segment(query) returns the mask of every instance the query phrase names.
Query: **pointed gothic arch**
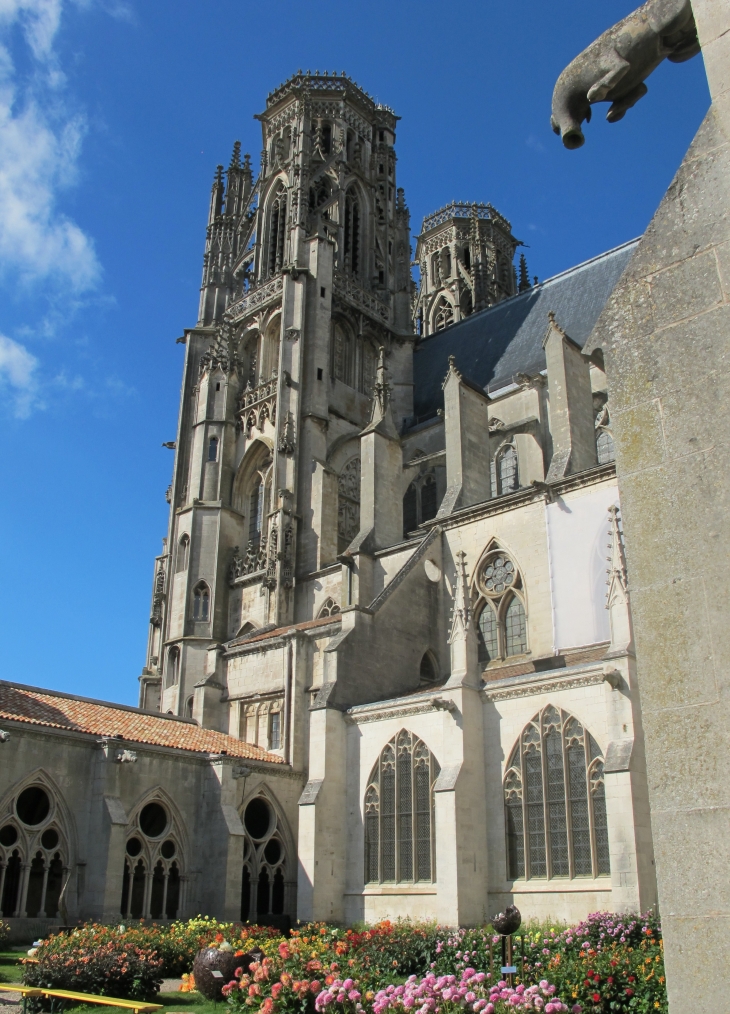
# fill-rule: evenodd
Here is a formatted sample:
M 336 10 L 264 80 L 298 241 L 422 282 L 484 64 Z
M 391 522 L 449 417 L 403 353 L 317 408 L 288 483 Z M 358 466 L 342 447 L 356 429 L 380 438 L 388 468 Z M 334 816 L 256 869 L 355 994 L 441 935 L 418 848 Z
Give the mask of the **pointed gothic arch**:
M 445 296 L 441 295 L 435 302 L 432 312 L 432 323 L 431 332 L 437 332 L 443 330 L 450 326 L 454 321 L 454 308 L 451 302 Z
M 279 275 L 285 262 L 286 248 L 287 216 L 288 196 L 284 179 L 279 179 L 272 187 L 267 203 L 266 219 L 268 232 L 267 239 L 266 274 L 270 276 Z
M 512 657 L 523 655 L 528 651 L 528 616 L 526 586 L 520 568 L 511 552 L 493 538 L 484 551 L 475 569 L 472 584 L 472 596 L 476 599 L 474 609 L 477 620 L 477 632 L 480 662 L 484 665 Z
M 382 749 L 370 773 L 363 800 L 365 834 L 364 867 L 364 883 L 436 882 L 434 786 L 440 770 L 438 762 L 423 740 L 403 728 Z
M 38 768 L 14 784 L 0 800 L 0 915 L 4 917 L 57 917 L 62 891 L 74 867 L 77 848 L 75 825 L 71 812 L 56 782 L 44 768 Z
M 244 853 L 241 884 L 241 921 L 259 922 L 263 924 L 277 924 L 283 926 L 293 918 L 296 905 L 296 853 L 294 841 L 284 810 L 266 783 L 256 786 L 243 800 L 239 811 L 244 831 Z
M 595 739 L 576 717 L 549 703 L 525 726 L 507 761 L 503 785 L 505 813 L 507 872 L 509 879 L 544 879 L 606 876 L 611 875 L 605 795 L 603 754 Z
M 145 792 L 132 807 L 126 831 L 125 852 L 120 903 L 120 913 L 123 919 L 174 919 L 180 916 L 184 906 L 185 858 L 188 852 L 188 836 L 182 816 L 172 797 L 159 785 Z

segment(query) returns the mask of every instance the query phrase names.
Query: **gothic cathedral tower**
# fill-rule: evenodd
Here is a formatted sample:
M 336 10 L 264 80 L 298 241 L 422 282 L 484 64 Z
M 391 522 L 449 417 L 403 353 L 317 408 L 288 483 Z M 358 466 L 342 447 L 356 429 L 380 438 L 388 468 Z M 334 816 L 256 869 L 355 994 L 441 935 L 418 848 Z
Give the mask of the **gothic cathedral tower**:
M 254 182 L 248 155 L 242 162 L 237 141 L 227 172 L 219 165 L 211 194 L 198 324 L 185 332 L 186 350 L 167 541 L 156 562 L 147 664 L 141 678 L 141 706 L 195 716 L 204 726 L 226 726 L 225 709 L 204 704 L 226 698 L 226 644 L 255 630 L 276 628 L 311 619 L 311 576 L 333 567 L 359 531 L 359 436 L 370 418 L 379 350 L 383 348 L 396 424 L 412 416 L 412 347 L 409 213 L 396 182 L 395 129 L 398 118 L 389 107 L 377 104 L 346 75 L 299 73 L 270 94 L 260 119 L 263 138 L 260 174 Z

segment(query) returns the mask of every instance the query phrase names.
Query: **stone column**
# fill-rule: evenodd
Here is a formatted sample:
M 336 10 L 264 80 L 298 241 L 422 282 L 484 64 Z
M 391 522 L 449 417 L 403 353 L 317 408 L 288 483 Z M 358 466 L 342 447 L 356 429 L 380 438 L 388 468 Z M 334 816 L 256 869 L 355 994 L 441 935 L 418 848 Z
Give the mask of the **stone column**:
M 299 866 L 297 916 L 300 921 L 341 921 L 344 917 L 344 898 L 347 856 L 346 811 L 346 740 L 344 716 L 340 711 L 324 706 L 310 712 L 310 753 L 309 780 L 299 800 Z
M 615 436 L 644 732 L 660 910 L 662 915 L 670 1012 L 684 1010 L 688 996 L 702 996 L 710 976 L 716 985 L 726 982 L 730 965 L 730 780 L 727 775 L 730 687 L 727 660 L 730 656 L 729 589 L 730 417 L 726 409 L 730 394 L 730 127 L 730 7 L 725 0 L 693 0 L 713 103 L 677 174 L 587 343 L 586 352 L 603 349 Z M 721 988 L 713 993 L 713 1013 L 730 1012 L 730 994 Z

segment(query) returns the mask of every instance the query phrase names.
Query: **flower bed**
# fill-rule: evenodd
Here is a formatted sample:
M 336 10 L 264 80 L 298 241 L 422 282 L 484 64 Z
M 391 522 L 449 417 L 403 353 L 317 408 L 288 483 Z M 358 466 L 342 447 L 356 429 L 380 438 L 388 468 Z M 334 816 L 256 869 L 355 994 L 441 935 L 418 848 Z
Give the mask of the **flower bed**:
M 158 992 L 162 979 L 162 960 L 153 949 L 137 946 L 120 936 L 116 939 L 94 941 L 87 938 L 75 941 L 71 938 L 59 935 L 51 938 L 35 951 L 36 962 L 25 966 L 23 980 L 26 985 L 69 990 L 132 999 L 151 999 Z
M 500 981 L 501 940 L 490 928 L 449 931 L 432 924 L 384 921 L 373 926 L 343 929 L 320 923 L 301 926 L 287 939 L 271 928 L 225 923 L 203 917 L 169 925 L 85 926 L 68 936 L 51 937 L 37 949 L 38 966 L 26 967 L 24 981 L 36 983 L 40 974 L 58 976 L 51 984 L 66 986 L 71 976 L 84 975 L 94 979 L 93 990 L 110 994 L 122 988 L 139 990 L 116 995 L 138 996 L 163 976 L 177 976 L 190 971 L 196 953 L 203 947 L 220 946 L 242 956 L 258 947 L 264 958 L 249 969 L 239 967 L 225 990 L 230 1005 L 258 1014 L 315 1014 L 334 1004 L 333 1014 L 378 1014 L 399 1007 L 425 1014 L 447 1014 L 458 1007 L 479 1014 L 497 1014 L 504 1009 L 582 1012 L 586 1014 L 611 1014 L 618 1011 L 665 1014 L 667 1010 L 660 926 L 654 917 L 622 917 L 597 913 L 575 927 L 530 926 L 516 938 L 513 961 L 518 970 L 513 989 Z M 124 953 L 132 964 L 137 954 L 148 956 L 151 972 L 146 978 L 135 970 L 124 972 L 131 983 L 98 988 L 98 982 L 106 976 L 119 979 L 113 955 Z M 92 989 L 73 978 L 73 989 Z M 188 977 L 186 989 L 195 985 Z

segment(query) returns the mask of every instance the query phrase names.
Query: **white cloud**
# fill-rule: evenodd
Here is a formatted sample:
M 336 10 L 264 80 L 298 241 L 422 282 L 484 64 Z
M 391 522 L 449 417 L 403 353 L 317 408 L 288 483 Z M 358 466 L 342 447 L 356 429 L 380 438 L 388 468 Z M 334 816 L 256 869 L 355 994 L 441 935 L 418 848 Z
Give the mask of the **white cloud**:
M 15 277 L 26 283 L 42 280 L 74 296 L 95 287 L 101 271 L 91 238 L 57 207 L 58 193 L 76 181 L 80 149 L 85 130 L 84 117 L 70 111 L 63 98 L 64 79 L 53 48 L 64 8 L 70 0 L 0 0 L 0 275 Z M 19 26 L 33 59 L 33 73 L 22 81 L 16 70 L 8 43 L 9 34 Z
M 38 361 L 24 346 L 1 334 L 0 335 L 0 390 L 10 397 L 8 401 L 16 418 L 27 418 L 34 407 L 38 407 L 38 386 L 36 376 Z

